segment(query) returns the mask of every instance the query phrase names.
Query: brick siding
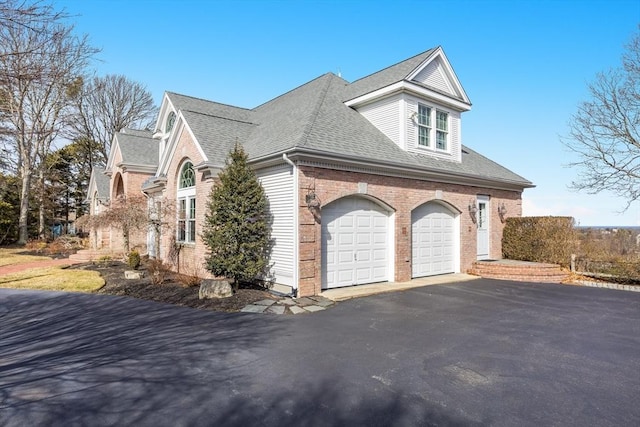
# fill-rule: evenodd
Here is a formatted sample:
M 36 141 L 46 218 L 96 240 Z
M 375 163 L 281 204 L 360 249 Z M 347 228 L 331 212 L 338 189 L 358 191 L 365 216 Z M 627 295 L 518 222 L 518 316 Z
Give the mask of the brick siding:
M 504 204 L 507 211 L 506 216 L 520 216 L 522 207 L 521 202 L 521 191 L 509 191 L 391 177 L 362 173 L 351 172 L 305 166 L 299 167 L 299 244 L 300 258 L 298 295 L 303 296 L 315 295 L 321 292 L 321 221 L 316 221 L 306 205 L 305 196 L 312 189 L 324 206 L 343 197 L 361 194 L 358 190 L 364 188 L 360 183 L 366 184 L 366 195 L 377 200 L 393 210 L 395 214 L 395 262 L 394 281 L 406 281 L 411 279 L 411 211 L 427 202 L 437 200 L 458 211 L 460 218 L 460 271 L 465 272 L 471 268 L 477 257 L 477 228 L 468 209 L 469 203 L 475 203 L 476 195 L 486 195 L 490 197 L 489 211 L 490 217 L 490 258 L 501 258 L 501 241 L 504 225 L 498 213 L 498 206 Z

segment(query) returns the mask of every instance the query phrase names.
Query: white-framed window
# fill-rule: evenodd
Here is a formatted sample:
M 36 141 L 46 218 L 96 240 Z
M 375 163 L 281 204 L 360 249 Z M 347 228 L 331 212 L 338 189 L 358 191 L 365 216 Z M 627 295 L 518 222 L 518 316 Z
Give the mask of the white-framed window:
M 167 118 L 165 128 L 165 132 L 167 132 L 167 133 L 171 131 L 174 125 L 176 119 L 176 115 L 175 112 L 170 112 Z
M 421 146 L 429 147 L 431 139 L 430 137 L 431 131 L 431 108 L 421 104 L 418 104 L 418 114 L 417 118 L 418 126 L 418 144 Z
M 418 130 L 417 141 L 419 147 L 425 147 L 445 151 L 449 150 L 449 113 L 420 103 L 418 105 L 418 111 L 415 117 Z M 435 146 L 432 145 L 432 141 L 435 141 Z M 435 128 L 431 124 L 435 122 Z
M 436 111 L 436 148 L 440 150 L 448 150 L 448 145 L 447 143 L 448 139 L 448 113 L 441 111 Z
M 183 243 L 194 243 L 196 235 L 196 208 L 195 173 L 191 161 L 186 161 L 181 168 L 178 181 L 177 198 L 177 241 Z

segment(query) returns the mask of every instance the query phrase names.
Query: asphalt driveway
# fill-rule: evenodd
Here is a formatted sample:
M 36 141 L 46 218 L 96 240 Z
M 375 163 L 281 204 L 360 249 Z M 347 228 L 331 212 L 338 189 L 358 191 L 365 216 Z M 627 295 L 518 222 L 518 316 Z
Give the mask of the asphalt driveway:
M 324 312 L 295 316 L 214 313 L 112 296 L 0 290 L 0 426 L 85 426 L 122 425 L 151 426 L 207 426 L 458 425 L 535 426 L 543 425 L 640 426 L 640 293 L 556 285 L 512 283 L 479 279 L 471 282 L 433 286 L 343 302 Z

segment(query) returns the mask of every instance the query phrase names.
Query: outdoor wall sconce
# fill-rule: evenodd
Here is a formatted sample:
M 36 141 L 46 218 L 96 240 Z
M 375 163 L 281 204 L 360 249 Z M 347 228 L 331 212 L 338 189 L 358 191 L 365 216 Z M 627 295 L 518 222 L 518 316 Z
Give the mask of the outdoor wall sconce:
M 320 202 L 315 193 L 313 190 L 308 190 L 310 191 L 306 194 L 305 199 L 307 206 L 310 209 L 318 209 L 320 206 Z
M 503 202 L 502 204 L 498 206 L 498 214 L 502 223 L 504 223 L 506 219 L 507 209 Z
M 305 201 L 308 208 L 312 214 L 316 222 L 320 223 L 320 213 L 321 203 L 319 199 L 313 190 L 310 187 L 305 197 Z
M 474 223 L 476 223 L 477 219 L 476 213 L 477 215 L 478 209 L 475 200 L 471 200 L 469 203 L 468 208 L 471 218 Z

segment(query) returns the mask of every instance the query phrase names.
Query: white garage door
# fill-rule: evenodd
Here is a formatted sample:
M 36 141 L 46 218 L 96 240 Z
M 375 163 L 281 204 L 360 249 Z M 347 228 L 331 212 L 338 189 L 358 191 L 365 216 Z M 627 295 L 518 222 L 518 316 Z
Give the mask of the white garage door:
M 382 207 L 367 199 L 355 197 L 348 197 L 332 203 L 322 209 L 322 285 L 323 289 L 379 282 L 388 280 L 389 265 L 389 245 L 388 227 L 389 219 L 388 214 Z
M 455 272 L 454 238 L 455 226 L 454 214 L 444 206 L 434 202 L 425 204 L 412 211 L 412 278 Z

